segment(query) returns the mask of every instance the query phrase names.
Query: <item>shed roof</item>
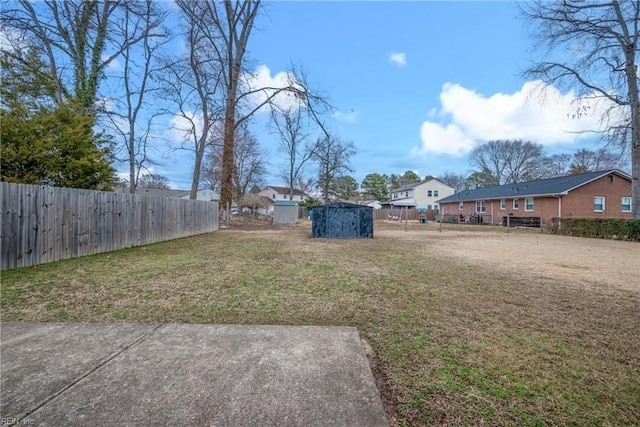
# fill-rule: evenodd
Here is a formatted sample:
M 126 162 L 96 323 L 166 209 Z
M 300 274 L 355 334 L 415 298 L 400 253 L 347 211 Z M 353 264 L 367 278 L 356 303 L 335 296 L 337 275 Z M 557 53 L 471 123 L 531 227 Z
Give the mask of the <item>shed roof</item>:
M 372 207 L 365 205 L 361 205 L 353 203 L 343 202 L 337 202 L 335 203 L 329 204 L 321 206 L 322 207 L 343 208 L 350 208 L 352 209 L 357 208 L 368 209 L 372 209 Z
M 279 201 L 275 201 L 275 206 L 298 206 L 298 205 L 297 201 L 285 200 L 277 200 Z
M 492 200 L 504 198 L 520 198 L 524 197 L 565 195 L 569 192 L 590 182 L 610 174 L 615 174 L 631 181 L 631 177 L 625 173 L 615 169 L 599 171 L 582 174 L 565 176 L 539 180 L 497 186 L 470 190 L 464 190 L 444 198 L 437 201 L 437 203 L 443 203 L 464 201 L 487 200 Z

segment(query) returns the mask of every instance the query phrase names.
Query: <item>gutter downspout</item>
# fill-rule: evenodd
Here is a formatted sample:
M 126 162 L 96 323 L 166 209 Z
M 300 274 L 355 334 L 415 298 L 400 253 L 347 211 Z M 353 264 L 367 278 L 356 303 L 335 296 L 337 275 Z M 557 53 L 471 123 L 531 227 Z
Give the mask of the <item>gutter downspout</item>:
M 559 217 L 558 224 L 558 230 L 562 229 L 561 228 L 562 209 L 562 196 L 560 195 L 558 195 L 554 197 L 557 197 L 558 199 L 558 219 Z

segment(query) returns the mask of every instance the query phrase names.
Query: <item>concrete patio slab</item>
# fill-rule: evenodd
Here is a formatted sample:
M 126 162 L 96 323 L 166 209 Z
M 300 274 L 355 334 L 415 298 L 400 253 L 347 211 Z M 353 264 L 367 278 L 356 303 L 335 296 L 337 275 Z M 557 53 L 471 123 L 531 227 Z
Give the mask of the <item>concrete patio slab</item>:
M 156 425 L 179 424 L 223 426 L 388 426 L 387 419 L 357 331 L 351 327 L 316 327 L 167 324 L 66 324 L 4 323 L 0 325 L 1 413 L 3 420 L 32 425 Z

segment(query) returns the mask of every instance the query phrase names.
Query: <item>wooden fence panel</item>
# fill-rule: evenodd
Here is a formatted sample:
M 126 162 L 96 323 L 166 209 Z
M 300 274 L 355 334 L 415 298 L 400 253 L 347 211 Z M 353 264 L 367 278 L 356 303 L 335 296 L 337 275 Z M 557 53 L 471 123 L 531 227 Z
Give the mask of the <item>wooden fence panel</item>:
M 218 230 L 218 203 L 214 202 L 86 190 L 17 184 L 0 182 L 0 204 L 2 211 L 2 221 L 0 227 L 0 266 L 1 270 L 30 266 L 38 264 L 179 238 Z

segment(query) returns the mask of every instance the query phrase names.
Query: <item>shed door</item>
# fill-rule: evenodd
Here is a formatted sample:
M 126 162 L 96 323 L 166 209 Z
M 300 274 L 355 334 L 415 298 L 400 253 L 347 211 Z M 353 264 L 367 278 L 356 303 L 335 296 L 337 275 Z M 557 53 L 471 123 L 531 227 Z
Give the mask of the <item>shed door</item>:
M 328 209 L 327 216 L 327 237 L 346 238 L 355 238 L 359 237 L 358 232 L 358 209 L 337 209 Z

